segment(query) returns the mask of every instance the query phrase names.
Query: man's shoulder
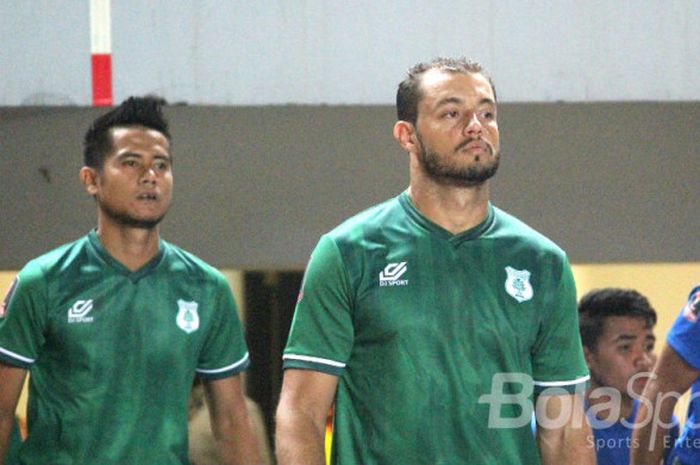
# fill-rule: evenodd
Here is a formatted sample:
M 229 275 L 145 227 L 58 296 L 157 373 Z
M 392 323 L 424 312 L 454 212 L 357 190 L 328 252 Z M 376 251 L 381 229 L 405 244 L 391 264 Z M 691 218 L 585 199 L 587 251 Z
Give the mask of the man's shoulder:
M 557 255 L 565 255 L 564 250 L 550 238 L 515 216 L 495 206 L 493 207 L 496 218 L 496 227 L 493 232 L 493 235 L 498 238 L 506 238 L 520 242 L 524 245 Z
M 325 235 L 337 241 L 350 240 L 356 240 L 365 236 L 369 230 L 381 230 L 385 225 L 395 222 L 400 216 L 404 215 L 404 211 L 399 201 L 398 196 L 390 199 L 366 209 L 350 217 L 331 230 Z
M 19 274 L 29 276 L 46 275 L 51 273 L 54 270 L 58 272 L 64 271 L 82 261 L 88 240 L 88 236 L 84 236 L 76 240 L 59 246 L 43 254 L 28 261 Z
M 164 249 L 167 272 L 181 272 L 189 274 L 191 276 L 197 276 L 201 278 L 216 280 L 225 280 L 223 274 L 216 268 L 196 255 L 172 243 L 163 240 L 162 242 Z

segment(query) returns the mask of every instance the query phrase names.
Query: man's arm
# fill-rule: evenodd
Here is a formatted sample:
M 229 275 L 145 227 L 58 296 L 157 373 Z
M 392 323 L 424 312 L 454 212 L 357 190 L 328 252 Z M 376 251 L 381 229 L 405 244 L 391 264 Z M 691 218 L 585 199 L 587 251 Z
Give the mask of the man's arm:
M 338 378 L 332 375 L 315 371 L 298 369 L 286 369 L 280 401 L 277 411 L 276 446 L 278 465 L 325 465 L 325 449 L 324 445 L 326 420 L 336 392 Z
M 17 405 L 27 373 L 25 369 L 14 367 L 0 362 L 0 465 L 4 465 L 9 443 L 10 436 L 14 422 Z
M 631 463 L 635 465 L 658 465 L 662 459 L 666 445 L 663 437 L 669 434 L 669 428 L 663 425 L 670 425 L 674 409 L 679 396 L 688 390 L 692 384 L 700 375 L 700 370 L 695 369 L 679 356 L 673 348 L 667 345 L 664 349 L 656 366 L 644 390 L 636 420 L 636 428 L 633 434 L 633 443 L 638 446 L 631 451 Z
M 205 395 L 209 410 L 212 431 L 222 464 L 231 465 L 252 465 L 260 463 L 260 458 L 248 416 L 239 375 L 216 380 L 203 380 Z
M 538 411 L 537 442 L 543 465 L 595 465 L 596 461 L 592 438 L 592 434 L 584 413 L 582 396 L 576 394 L 566 395 L 550 395 L 542 394 L 538 400 L 538 405 L 544 405 L 544 411 Z M 549 425 L 547 419 L 553 422 L 563 423 L 563 425 Z M 559 421 L 561 415 L 568 415 L 565 421 Z

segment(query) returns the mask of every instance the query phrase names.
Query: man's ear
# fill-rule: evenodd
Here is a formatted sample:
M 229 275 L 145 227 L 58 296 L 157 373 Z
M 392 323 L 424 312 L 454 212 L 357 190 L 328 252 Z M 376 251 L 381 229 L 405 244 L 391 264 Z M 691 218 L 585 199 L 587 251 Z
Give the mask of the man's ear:
M 98 182 L 98 174 L 96 169 L 87 166 L 83 166 L 80 170 L 79 175 L 81 182 L 84 186 L 86 192 L 93 196 L 96 195 L 99 189 Z
M 414 152 L 416 149 L 415 129 L 414 124 L 407 121 L 400 120 L 395 123 L 393 131 L 394 137 L 404 150 L 408 152 Z

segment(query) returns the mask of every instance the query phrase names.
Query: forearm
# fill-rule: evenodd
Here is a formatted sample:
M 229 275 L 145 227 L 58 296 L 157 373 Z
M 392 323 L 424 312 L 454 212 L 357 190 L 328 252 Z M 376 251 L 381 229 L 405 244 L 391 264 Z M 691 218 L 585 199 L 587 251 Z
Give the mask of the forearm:
M 222 465 L 257 465 L 261 463 L 260 456 L 254 436 L 247 417 L 243 418 L 239 418 L 226 425 L 212 425 L 212 430 L 219 455 Z
M 325 430 L 326 422 L 337 389 L 338 377 L 324 373 L 298 369 L 288 369 L 285 373 L 283 386 L 277 411 L 276 450 L 278 465 L 325 465 Z
M 538 425 L 537 436 L 537 442 L 543 465 L 595 465 L 596 461 L 593 437 L 590 427 L 586 419 L 583 404 L 583 396 L 578 394 L 567 396 L 552 396 L 538 399 L 538 418 L 543 419 L 543 426 Z M 549 425 L 553 427 L 548 428 L 548 423 L 552 424 L 552 418 L 557 420 L 553 423 L 558 423 L 563 414 L 569 417 L 564 424 Z
M 592 434 L 585 420 L 582 426 L 577 428 L 571 427 L 558 431 L 554 434 L 538 435 L 538 446 L 540 450 L 542 465 L 564 465 L 568 464 L 585 465 L 595 465 L 596 461 L 593 447 Z
M 9 445 L 10 437 L 15 419 L 15 412 L 26 374 L 26 370 L 8 365 L 4 363 L 0 362 L 0 465 L 4 464 L 5 459 Z
M 636 422 L 637 429 L 634 431 L 632 443 L 636 446 L 630 452 L 630 463 L 637 465 L 658 465 L 663 457 L 667 444 L 665 439 L 669 432 L 669 428 L 664 425 L 670 425 L 678 394 L 672 393 L 664 396 L 655 382 L 650 380 L 644 394 L 644 398 L 640 404 Z M 664 403 L 663 398 L 667 399 Z
M 279 465 L 325 465 L 325 428 L 315 425 L 311 419 L 300 415 L 294 415 L 289 412 L 285 414 L 278 413 L 276 441 L 276 452 Z
M 0 412 L 0 465 L 4 465 L 9 445 L 10 435 L 13 427 L 14 417 L 14 411 L 9 414 L 6 412 Z
M 204 386 L 207 403 L 209 410 L 212 432 L 217 449 L 220 463 L 227 465 L 259 465 L 261 462 L 250 419 L 240 384 L 240 376 L 233 376 L 218 380 L 204 380 Z

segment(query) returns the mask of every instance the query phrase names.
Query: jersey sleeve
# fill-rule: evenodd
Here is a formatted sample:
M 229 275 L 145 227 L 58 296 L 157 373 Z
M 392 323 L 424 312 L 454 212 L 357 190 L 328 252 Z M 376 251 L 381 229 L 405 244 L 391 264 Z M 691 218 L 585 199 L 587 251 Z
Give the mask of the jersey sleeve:
M 312 254 L 306 270 L 286 348 L 283 355 L 284 368 L 298 368 L 319 371 L 338 376 L 343 372 L 353 346 L 354 332 L 351 313 L 352 297 L 345 267 L 339 250 L 334 240 L 327 236 L 323 236 Z
M 212 324 L 204 344 L 196 371 L 201 378 L 208 379 L 219 379 L 235 375 L 247 369 L 250 363 L 247 347 L 238 315 L 236 303 L 229 286 L 223 275 L 216 274 L 216 306 Z
M 41 267 L 30 262 L 20 272 L 15 278 L 2 303 L 0 314 L 0 359 L 9 364 L 23 368 L 29 368 L 37 358 L 44 343 L 44 330 L 47 317 L 48 293 L 45 279 Z
M 560 263 L 557 271 L 553 272 L 552 289 L 547 297 L 543 315 L 532 355 L 533 373 L 535 393 L 539 394 L 547 389 L 549 394 L 576 392 L 577 387 L 586 387 L 585 383 L 589 380 L 588 370 L 584 357 L 579 330 L 575 283 L 568 261 L 565 257 Z
M 691 292 L 685 305 L 673 324 L 668 334 L 667 339 L 669 345 L 677 352 L 679 356 L 696 369 L 700 369 L 700 322 L 698 322 L 700 310 L 700 286 L 696 286 Z

